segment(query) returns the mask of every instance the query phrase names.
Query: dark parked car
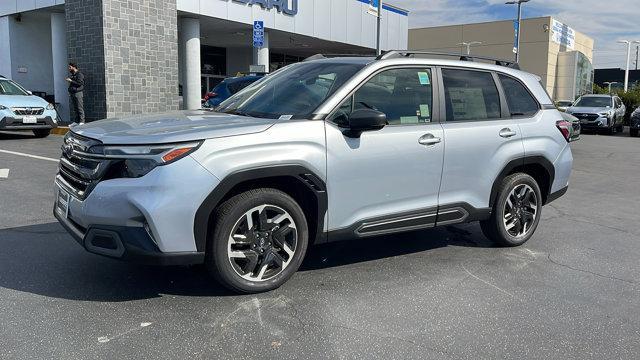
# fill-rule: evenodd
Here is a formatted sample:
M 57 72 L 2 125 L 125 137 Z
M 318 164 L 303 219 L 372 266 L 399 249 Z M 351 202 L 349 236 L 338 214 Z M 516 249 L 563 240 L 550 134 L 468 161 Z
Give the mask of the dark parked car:
M 632 113 L 630 121 L 630 136 L 635 137 L 637 138 L 640 127 L 640 106 Z
M 261 79 L 265 75 L 248 75 L 250 76 L 235 77 L 227 78 L 213 88 L 210 92 L 206 94 L 203 100 L 203 107 L 215 107 L 231 96 L 253 83 Z

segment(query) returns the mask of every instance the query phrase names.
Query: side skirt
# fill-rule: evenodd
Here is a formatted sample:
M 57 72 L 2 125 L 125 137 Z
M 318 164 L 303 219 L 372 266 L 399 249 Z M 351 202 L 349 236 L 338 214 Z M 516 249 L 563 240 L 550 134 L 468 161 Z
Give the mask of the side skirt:
M 328 240 L 329 242 L 363 238 L 412 231 L 440 226 L 484 220 L 488 219 L 491 215 L 491 209 L 487 208 L 477 209 L 465 203 L 452 204 L 399 214 L 390 214 L 385 216 L 362 220 L 348 227 L 340 229 L 334 230 L 328 232 Z

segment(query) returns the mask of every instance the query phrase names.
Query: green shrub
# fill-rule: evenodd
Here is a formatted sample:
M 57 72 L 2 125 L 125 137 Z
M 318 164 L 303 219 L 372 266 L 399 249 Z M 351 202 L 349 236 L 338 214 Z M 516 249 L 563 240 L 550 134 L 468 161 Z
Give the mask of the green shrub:
M 617 93 L 625 105 L 626 107 L 625 123 L 628 124 L 631 114 L 640 104 L 640 89 L 636 88 L 625 93 L 624 91 L 620 91 Z

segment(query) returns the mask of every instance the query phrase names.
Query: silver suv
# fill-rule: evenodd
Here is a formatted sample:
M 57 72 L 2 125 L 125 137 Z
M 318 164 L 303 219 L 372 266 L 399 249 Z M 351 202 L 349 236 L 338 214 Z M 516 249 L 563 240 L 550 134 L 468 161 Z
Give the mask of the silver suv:
M 624 128 L 623 123 L 626 111 L 626 107 L 622 101 L 618 96 L 606 95 L 584 95 L 577 100 L 574 104 L 566 109 L 566 112 L 574 116 L 580 120 L 581 128 L 586 129 L 603 130 L 612 135 L 615 131 L 623 132 Z
M 377 58 L 322 58 L 291 65 L 269 75 L 223 102 L 215 111 L 188 111 L 108 120 L 77 126 L 65 138 L 59 170 L 54 215 L 87 251 L 120 259 L 167 264 L 203 264 L 224 285 L 240 293 L 267 291 L 280 286 L 299 269 L 309 245 L 430 228 L 436 226 L 479 221 L 484 234 L 502 246 L 518 246 L 529 240 L 540 222 L 542 206 L 566 193 L 571 169 L 570 124 L 562 118 L 536 76 L 518 70 L 506 62 L 487 63 L 464 57 L 464 61 L 417 57 L 415 53 L 391 52 Z

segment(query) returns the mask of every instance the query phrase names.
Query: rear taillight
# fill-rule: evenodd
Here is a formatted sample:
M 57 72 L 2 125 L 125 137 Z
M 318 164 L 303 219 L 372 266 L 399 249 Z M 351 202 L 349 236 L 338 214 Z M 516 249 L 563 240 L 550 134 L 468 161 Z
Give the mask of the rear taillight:
M 567 142 L 570 142 L 571 131 L 572 129 L 572 125 L 569 121 L 563 120 L 556 122 L 556 126 L 558 129 L 562 134 Z

